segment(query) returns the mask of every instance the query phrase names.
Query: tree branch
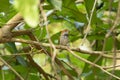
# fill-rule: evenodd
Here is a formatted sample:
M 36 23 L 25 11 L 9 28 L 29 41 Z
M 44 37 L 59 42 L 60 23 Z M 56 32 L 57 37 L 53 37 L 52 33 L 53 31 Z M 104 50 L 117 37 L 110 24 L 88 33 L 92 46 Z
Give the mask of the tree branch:
M 13 17 L 6 23 L 8 25 L 5 25 L 2 27 L 8 31 L 12 31 L 10 30 L 14 29 L 20 22 L 21 24 L 21 20 L 23 20 L 22 15 L 21 17 L 20 13 L 18 13 Z
M 12 36 L 11 37 L 12 33 L 11 35 L 11 30 L 15 28 L 21 21 L 22 20 L 24 19 L 22 17 L 19 13 L 17 14 L 6 23 L 7 24 L 3 26 L 0 30 L 0 39 L 3 38 L 11 38 Z
M 11 39 L 4 39 L 0 40 L 0 43 L 11 42 L 17 42 L 29 44 L 34 45 L 38 48 L 38 47 L 42 46 L 46 47 L 50 47 L 51 45 L 47 43 L 42 43 L 35 41 L 28 40 L 20 39 L 13 38 Z M 109 55 L 106 54 L 108 53 L 114 53 L 111 51 L 104 51 L 105 54 L 104 55 L 102 51 L 88 51 L 82 50 L 78 48 L 70 47 L 71 50 L 74 51 L 86 54 L 95 55 L 100 55 L 106 58 L 113 59 L 113 56 Z M 55 45 L 56 49 L 60 49 L 67 50 L 67 47 L 65 46 L 59 45 Z M 117 52 L 116 50 L 116 53 L 120 53 L 119 49 Z M 120 57 L 116 57 L 116 59 L 120 59 Z M 49 53 L 44 52 L 47 54 Z

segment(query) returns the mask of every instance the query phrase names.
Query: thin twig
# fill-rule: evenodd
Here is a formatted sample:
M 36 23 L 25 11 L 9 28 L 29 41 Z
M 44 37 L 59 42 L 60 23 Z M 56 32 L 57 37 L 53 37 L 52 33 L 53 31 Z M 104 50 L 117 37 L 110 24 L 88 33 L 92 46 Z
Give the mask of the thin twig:
M 113 68 L 120 67 L 120 64 L 113 66 L 109 66 L 101 67 L 104 69 L 109 69 Z
M 103 42 L 102 54 L 106 55 L 105 54 L 106 41 L 108 39 L 105 38 Z M 99 55 L 94 61 L 94 63 L 97 63 L 102 57 L 102 55 Z
M 11 67 L 2 57 L 0 57 L 0 61 L 1 61 L 13 71 L 21 80 L 25 80 L 24 79 L 17 71 L 16 73 L 16 70 Z
M 113 38 L 114 42 L 113 49 L 114 53 L 113 54 L 113 69 L 111 73 L 114 74 L 115 70 L 116 66 L 115 68 L 116 62 L 116 41 L 115 34 L 113 34 Z M 112 80 L 113 77 L 111 76 L 109 80 Z
M 87 63 L 100 69 L 107 74 L 119 80 L 120 80 L 120 77 L 116 76 L 117 75 L 112 74 L 104 69 L 100 66 L 96 64 L 94 64 L 94 63 L 87 60 L 79 56 L 72 51 L 68 48 L 66 49 L 74 56 L 80 60 L 85 62 L 86 63 Z
M 105 36 L 105 38 L 108 38 L 116 27 L 118 26 L 120 19 L 120 0 L 117 1 L 119 1 L 118 4 L 118 10 L 117 8 L 118 12 L 117 10 L 117 15 L 113 25 L 110 30 Z
M 51 45 L 51 46 L 53 49 L 53 55 L 52 59 L 53 63 L 56 55 L 56 51 L 57 52 L 55 47 L 50 37 L 50 36 L 47 24 L 47 17 L 45 12 L 44 11 L 42 6 L 41 5 L 40 3 L 40 7 L 41 13 L 42 15 L 44 20 L 47 33 L 48 40 Z M 51 48 L 51 52 L 52 54 L 52 50 Z
M 26 55 L 27 55 L 31 53 L 17 53 L 19 54 L 15 53 L 17 54 L 8 54 L 0 55 L 1 57 L 6 56 L 15 56 Z
M 57 52 L 56 48 L 53 43 L 50 37 L 49 30 L 48 30 L 47 17 L 46 13 L 44 11 L 42 6 L 41 5 L 40 3 L 40 8 L 42 16 L 44 20 L 46 30 L 47 34 L 47 38 L 51 46 L 50 45 L 50 49 L 52 57 L 52 66 L 54 70 L 55 74 L 57 74 L 56 69 L 54 64 L 54 60 L 56 56 L 56 52 Z
M 89 21 L 87 27 L 88 28 L 84 31 L 86 32 L 84 38 L 83 37 L 83 42 L 82 42 L 83 44 L 87 36 L 90 31 L 91 27 L 91 23 L 93 15 L 97 1 L 98 0 L 95 0 L 92 10 L 90 16 Z

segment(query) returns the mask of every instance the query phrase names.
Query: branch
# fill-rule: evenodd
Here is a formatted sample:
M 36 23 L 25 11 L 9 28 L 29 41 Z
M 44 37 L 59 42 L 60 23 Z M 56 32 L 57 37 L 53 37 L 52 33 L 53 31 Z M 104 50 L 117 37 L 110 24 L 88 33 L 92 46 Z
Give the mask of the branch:
M 45 71 L 44 73 L 44 71 L 38 64 L 34 62 L 33 58 L 29 55 L 27 55 L 28 60 L 29 59 L 31 65 L 32 63 L 32 66 L 36 67 L 39 71 L 40 72 L 41 72 L 46 79 L 47 80 L 49 80 L 48 75 L 47 75 Z
M 10 31 L 16 27 L 20 22 L 21 24 L 21 20 L 23 20 L 22 15 L 21 17 L 20 13 L 17 13 L 16 15 L 9 20 L 6 24 L 6 25 L 3 26 L 3 28 L 9 31 Z
M 0 39 L 3 38 L 11 38 L 12 36 L 11 37 L 12 33 L 11 35 L 11 30 L 15 28 L 21 21 L 22 20 L 24 19 L 22 17 L 19 13 L 17 14 L 6 23 L 7 24 L 3 26 L 0 30 Z
M 11 42 L 17 42 L 24 43 L 28 44 L 35 45 L 37 48 L 42 46 L 46 47 L 50 47 L 51 45 L 46 43 L 42 43 L 35 41 L 28 40 L 20 39 L 13 38 L 11 39 L 4 39 L 0 40 L 0 43 Z M 113 56 L 109 55 L 106 54 L 109 53 L 114 53 L 111 51 L 112 52 L 108 51 L 104 51 L 105 54 L 104 55 L 102 51 L 88 51 L 82 50 L 78 48 L 70 47 L 71 50 L 74 51 L 86 54 L 95 55 L 100 55 L 107 58 L 113 59 Z M 67 50 L 67 47 L 65 46 L 59 45 L 55 45 L 56 49 L 60 49 Z M 120 59 L 120 57 L 116 57 L 116 59 Z M 120 51 L 119 50 L 115 52 L 119 53 Z M 49 53 L 44 52 L 47 54 Z
M 120 64 L 112 66 L 106 66 L 102 68 L 104 69 L 108 69 L 120 67 Z
M 12 33 L 12 37 L 15 37 L 23 35 L 30 35 L 28 34 L 32 33 L 33 30 L 31 29 L 27 30 L 22 30 L 10 32 Z

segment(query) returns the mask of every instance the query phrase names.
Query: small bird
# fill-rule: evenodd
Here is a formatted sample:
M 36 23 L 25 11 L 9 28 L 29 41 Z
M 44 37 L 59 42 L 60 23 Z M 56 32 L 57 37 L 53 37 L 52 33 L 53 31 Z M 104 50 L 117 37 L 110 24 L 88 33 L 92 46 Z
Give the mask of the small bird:
M 69 43 L 69 30 L 66 29 L 62 31 L 61 30 L 60 41 L 59 40 L 60 45 L 61 45 L 69 47 L 70 46 Z M 71 62 L 69 54 L 66 54 L 66 58 L 67 58 L 69 62 Z M 59 52 L 62 52 L 62 50 L 59 50 Z
M 61 31 L 60 40 L 59 44 L 65 46 L 69 46 L 69 40 L 68 38 L 69 34 L 68 36 L 69 32 L 66 28 L 65 30 Z

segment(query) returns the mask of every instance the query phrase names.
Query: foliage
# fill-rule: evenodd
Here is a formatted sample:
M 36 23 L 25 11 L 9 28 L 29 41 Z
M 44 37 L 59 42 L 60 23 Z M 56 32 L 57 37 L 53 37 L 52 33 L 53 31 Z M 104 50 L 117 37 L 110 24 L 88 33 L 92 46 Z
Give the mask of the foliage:
M 0 57 L 5 60 L 9 64 L 7 65 L 1 60 L 0 61 L 1 70 L 0 71 L 0 80 L 18 80 L 19 76 L 14 73 L 16 72 L 19 73 L 24 80 L 44 80 L 48 79 L 44 75 L 44 73 L 48 74 L 50 80 L 54 80 L 56 78 L 60 80 L 71 80 L 69 75 L 75 80 L 117 80 L 113 75 L 120 77 L 120 71 L 118 66 L 117 68 L 114 66 L 119 64 L 117 58 L 119 58 L 119 55 L 120 43 L 117 35 L 119 35 L 119 21 L 113 31 L 111 28 L 117 21 L 116 15 L 119 20 L 118 11 L 119 0 L 113 0 L 113 2 L 106 0 L 97 0 L 96 6 L 95 3 L 96 0 L 1 0 L 0 6 L 0 27 L 2 28 L 6 25 L 12 25 L 6 23 L 14 17 L 17 12 L 21 14 L 24 20 L 20 21 L 21 23 L 14 28 L 11 32 L 17 31 L 28 30 L 29 34 L 25 35 L 18 36 L 15 38 L 21 39 L 28 40 L 27 44 L 20 42 L 19 43 L 14 41 L 12 42 L 1 42 L 1 37 L 0 38 Z M 51 40 L 54 46 L 59 45 L 59 40 L 60 32 L 65 29 L 69 29 L 69 33 L 70 49 L 74 52 L 75 56 L 70 51 L 65 49 L 60 52 L 57 48 L 54 50 L 53 46 L 51 44 Z M 50 56 L 55 54 L 54 53 L 55 50 L 57 54 L 56 56 L 57 60 L 53 61 L 53 57 Z M 83 44 L 84 50 L 76 51 L 81 48 L 81 44 Z M 41 47 L 39 44 L 35 46 L 34 42 L 37 42 L 44 46 Z M 30 47 L 29 51 L 24 51 L 28 46 Z M 86 32 L 86 28 L 90 27 L 90 31 Z M 102 53 L 101 55 L 97 54 L 94 54 L 94 52 L 98 52 Z M 111 31 L 112 31 L 108 38 L 106 35 Z M 16 71 L 14 72 L 11 68 L 7 66 L 9 65 Z M 107 74 L 105 71 L 112 73 L 112 75 Z M 28 41 L 33 41 L 32 46 Z M 76 50 L 71 49 L 71 47 L 75 48 Z M 51 53 L 47 55 L 45 52 Z M 85 61 L 85 60 L 92 62 L 90 63 Z M 80 60 L 81 58 L 86 59 L 84 60 Z M 43 49 L 37 48 L 38 46 Z M 112 68 L 108 66 L 113 66 Z M 32 59 L 29 57 L 32 56 Z M 97 65 L 101 67 L 97 67 Z M 30 35 L 33 34 L 33 36 Z M 37 39 L 37 41 L 34 40 Z M 91 17 L 91 22 L 90 20 Z M 0 35 L 1 36 L 1 32 Z

